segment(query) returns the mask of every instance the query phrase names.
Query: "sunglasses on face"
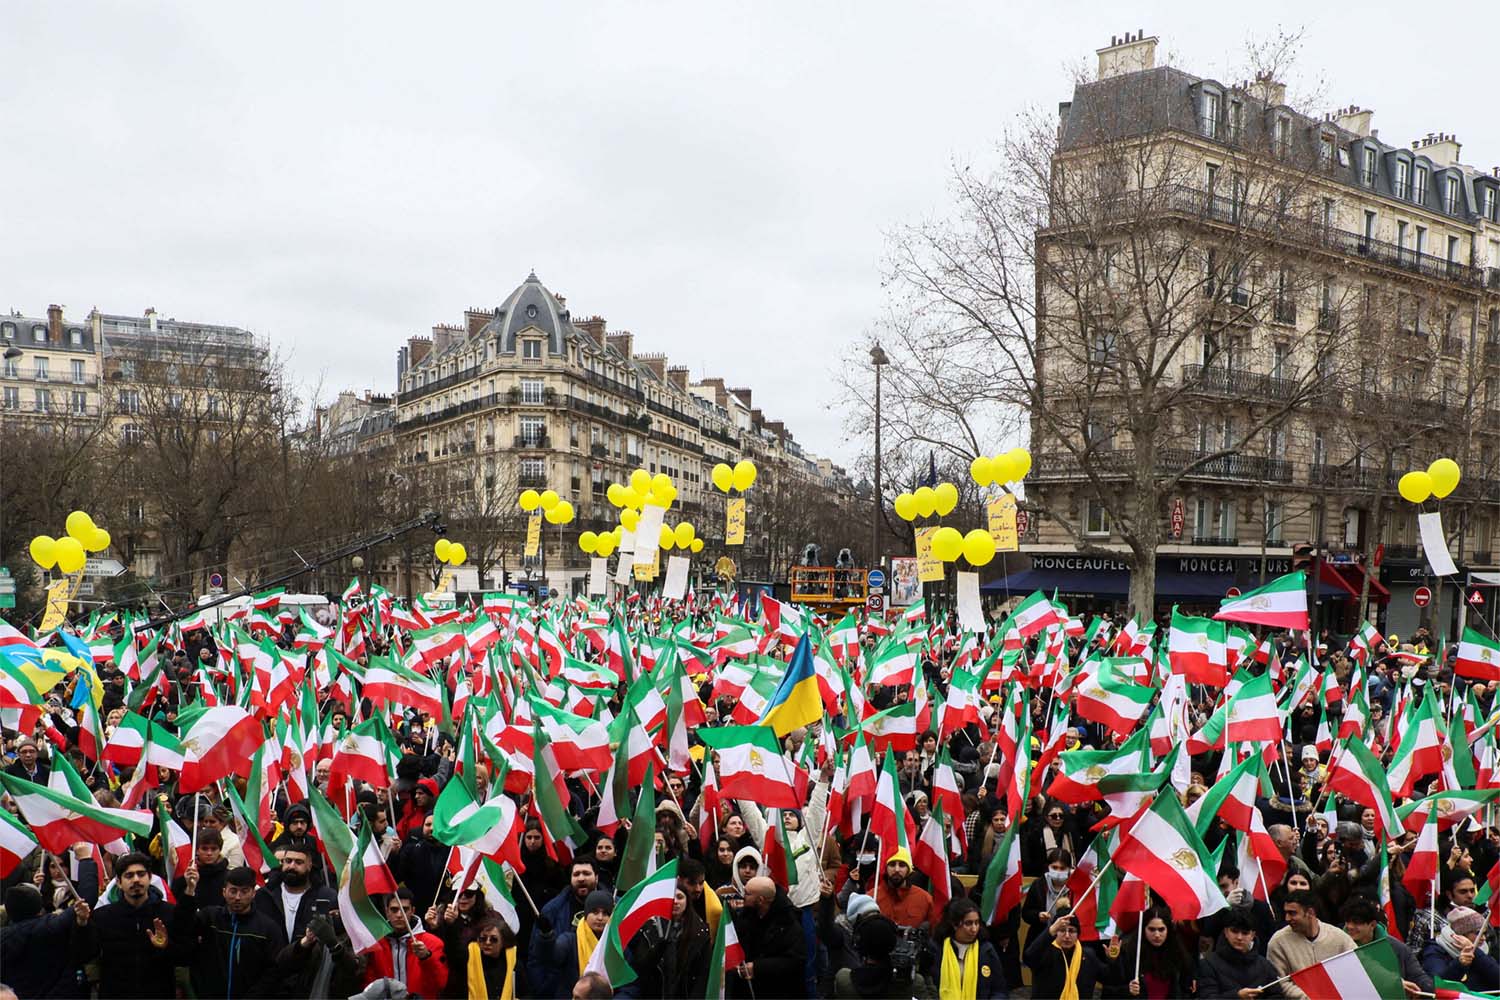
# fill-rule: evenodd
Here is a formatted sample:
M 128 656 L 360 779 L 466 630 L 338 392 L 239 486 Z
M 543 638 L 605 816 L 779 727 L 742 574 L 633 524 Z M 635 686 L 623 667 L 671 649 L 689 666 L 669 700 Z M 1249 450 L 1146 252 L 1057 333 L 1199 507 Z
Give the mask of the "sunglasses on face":
M 501 942 L 501 938 L 497 936 L 483 936 L 478 939 L 479 943 L 484 944 L 498 944 Z

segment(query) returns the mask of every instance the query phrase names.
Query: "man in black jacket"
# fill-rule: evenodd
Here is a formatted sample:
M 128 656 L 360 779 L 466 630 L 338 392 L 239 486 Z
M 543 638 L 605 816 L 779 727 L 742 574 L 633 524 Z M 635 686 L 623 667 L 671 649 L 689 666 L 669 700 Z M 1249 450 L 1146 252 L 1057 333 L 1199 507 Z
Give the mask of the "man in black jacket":
M 1202 1000 L 1237 1000 L 1245 989 L 1258 990 L 1257 996 L 1269 998 L 1284 996 L 1279 985 L 1265 986 L 1281 978 L 1275 966 L 1255 948 L 1255 920 L 1248 908 L 1229 908 L 1222 922 L 1222 934 L 1212 953 L 1201 959 L 1198 976 L 1198 997 Z
M 96 909 L 91 920 L 95 930 L 94 953 L 98 955 L 100 970 L 99 997 L 103 1000 L 138 998 L 142 1000 L 175 996 L 174 963 L 177 957 L 172 953 L 169 932 L 174 909 L 151 884 L 150 860 L 146 855 L 132 852 L 122 856 L 114 866 L 119 899 Z
M 172 931 L 179 953 L 190 961 L 189 974 L 194 993 L 198 996 L 230 999 L 275 996 L 278 980 L 274 961 L 286 942 L 284 931 L 271 917 L 252 908 L 256 888 L 254 872 L 246 866 L 231 870 L 223 877 L 221 906 L 205 897 L 201 910 L 197 893 L 204 888 L 197 865 L 188 868 L 183 877 L 183 888 L 174 914 Z
M 1343 926 L 1357 947 L 1368 944 L 1375 939 L 1384 923 L 1383 915 L 1377 903 L 1368 896 L 1356 895 L 1345 902 L 1340 913 Z M 1402 941 L 1387 935 L 1387 942 L 1395 953 L 1404 982 L 1414 985 L 1418 992 L 1429 993 L 1433 991 L 1433 978 L 1424 968 L 1420 961 Z
M 3 897 L 8 923 L 0 929 L 0 975 L 22 1000 L 55 996 L 88 995 L 88 983 L 77 978 L 82 975 L 80 957 L 87 951 L 92 932 L 89 926 L 90 906 L 79 898 L 69 906 L 43 916 L 43 901 L 36 887 L 23 882 L 8 889 Z
M 310 873 L 312 857 L 308 850 L 300 846 L 287 846 L 284 851 L 279 871 L 271 875 L 254 897 L 253 909 L 270 918 L 282 930 L 284 942 L 293 942 L 300 939 L 313 916 L 326 914 L 338 908 L 337 894 L 329 887 L 311 885 Z
M 806 997 L 804 973 L 806 948 L 801 915 L 786 895 L 769 877 L 757 876 L 746 883 L 744 904 L 735 917 L 735 928 L 746 957 L 745 963 L 728 975 L 730 994 L 736 998 L 767 997 L 795 998 Z

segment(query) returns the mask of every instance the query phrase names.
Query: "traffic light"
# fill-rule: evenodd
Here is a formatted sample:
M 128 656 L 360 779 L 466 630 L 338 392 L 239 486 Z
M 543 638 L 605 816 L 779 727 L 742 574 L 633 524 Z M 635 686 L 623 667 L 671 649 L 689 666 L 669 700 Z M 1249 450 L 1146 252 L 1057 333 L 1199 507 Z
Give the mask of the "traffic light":
M 1292 567 L 1293 571 L 1310 569 L 1314 556 L 1314 546 L 1310 543 L 1301 543 L 1293 547 L 1292 554 Z

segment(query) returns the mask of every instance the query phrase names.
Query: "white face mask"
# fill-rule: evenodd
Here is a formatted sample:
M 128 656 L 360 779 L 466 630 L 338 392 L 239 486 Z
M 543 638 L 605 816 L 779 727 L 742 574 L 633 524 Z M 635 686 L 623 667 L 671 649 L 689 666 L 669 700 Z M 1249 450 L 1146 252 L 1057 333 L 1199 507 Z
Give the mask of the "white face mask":
M 1046 876 L 1050 884 L 1055 887 L 1059 887 L 1066 884 L 1071 872 L 1047 869 Z

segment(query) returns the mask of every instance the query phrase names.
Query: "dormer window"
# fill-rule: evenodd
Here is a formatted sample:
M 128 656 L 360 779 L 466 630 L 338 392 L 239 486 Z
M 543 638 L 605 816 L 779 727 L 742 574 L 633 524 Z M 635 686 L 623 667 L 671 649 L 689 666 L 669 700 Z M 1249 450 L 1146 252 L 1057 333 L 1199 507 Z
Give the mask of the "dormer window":
M 1219 138 L 1220 125 L 1223 119 L 1223 98 L 1221 94 L 1215 91 L 1205 89 L 1202 94 L 1200 113 L 1200 133 L 1207 137 L 1214 138 Z
M 539 339 L 530 338 L 522 340 L 522 353 L 523 359 L 530 360 L 540 360 L 542 357 L 542 344 Z
M 1458 177 L 1450 173 L 1445 179 L 1444 210 L 1451 215 L 1459 214 L 1460 202 L 1459 192 L 1460 188 Z
M 1483 215 L 1490 222 L 1500 221 L 1500 197 L 1493 186 L 1485 186 L 1483 190 Z
M 1411 200 L 1411 163 L 1403 158 L 1396 161 L 1395 197 L 1402 200 Z
M 1413 201 L 1419 205 L 1425 205 L 1427 200 L 1427 192 L 1429 185 L 1429 169 L 1424 165 L 1418 163 L 1415 167 L 1414 176 Z
M 1374 147 L 1366 146 L 1363 149 L 1361 180 L 1366 187 L 1373 187 L 1377 172 L 1378 155 Z

